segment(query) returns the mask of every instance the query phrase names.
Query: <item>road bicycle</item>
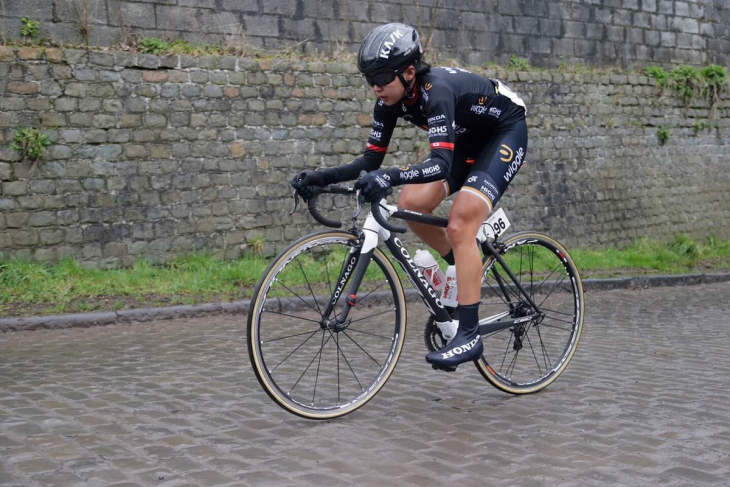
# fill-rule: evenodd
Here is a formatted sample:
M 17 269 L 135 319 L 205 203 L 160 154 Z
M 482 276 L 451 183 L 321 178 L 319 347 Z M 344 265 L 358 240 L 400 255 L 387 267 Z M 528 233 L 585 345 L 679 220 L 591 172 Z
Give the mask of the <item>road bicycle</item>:
M 248 315 L 247 336 L 250 360 L 259 383 L 274 402 L 292 414 L 311 419 L 328 419 L 344 416 L 363 406 L 379 392 L 395 369 L 404 344 L 406 328 L 406 294 L 396 268 L 379 245 L 381 240 L 431 314 L 424 328 L 425 347 L 431 352 L 447 344 L 448 333 L 442 332 L 454 323 L 453 309 L 445 307 L 396 234 L 406 232 L 406 227 L 393 222 L 393 218 L 447 227 L 447 218 L 404 210 L 388 204 L 386 199 L 373 203 L 363 225 L 357 225 L 363 202 L 358 196 L 350 230 L 325 230 L 304 236 L 287 247 L 270 263 L 254 290 Z M 584 312 L 583 290 L 578 271 L 566 248 L 549 236 L 535 232 L 522 232 L 503 237 L 510 224 L 502 208 L 482 224 L 477 239 L 483 253 L 483 276 L 478 324 L 484 345 L 483 355 L 473 363 L 490 384 L 507 393 L 524 394 L 540 391 L 558 378 L 573 357 L 582 332 Z M 308 209 L 315 220 L 328 227 L 341 228 L 341 222 L 323 217 L 316 205 L 320 194 L 356 195 L 356 190 L 338 185 L 315 189 L 308 201 Z M 295 193 L 294 210 L 299 201 Z

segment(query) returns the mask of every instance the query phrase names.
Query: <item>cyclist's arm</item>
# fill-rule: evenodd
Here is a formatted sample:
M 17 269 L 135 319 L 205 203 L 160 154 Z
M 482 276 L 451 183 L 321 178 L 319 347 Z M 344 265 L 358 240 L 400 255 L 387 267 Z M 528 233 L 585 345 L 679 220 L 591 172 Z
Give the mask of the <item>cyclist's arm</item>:
M 382 101 L 378 101 L 375 106 L 373 113 L 371 129 L 366 148 L 363 155 L 357 158 L 351 163 L 347 164 L 331 169 L 338 182 L 357 179 L 362 171 L 370 172 L 379 169 L 387 152 L 388 146 L 398 118 L 397 111 L 384 105 Z
M 455 139 L 454 126 L 455 100 L 452 92 L 446 89 L 442 94 L 431 93 L 431 99 L 427 109 L 427 114 L 429 130 L 429 140 L 431 152 L 421 163 L 404 168 L 391 167 L 384 171 L 390 179 L 392 185 L 419 183 L 424 183 L 442 180 L 448 177 L 452 168 Z

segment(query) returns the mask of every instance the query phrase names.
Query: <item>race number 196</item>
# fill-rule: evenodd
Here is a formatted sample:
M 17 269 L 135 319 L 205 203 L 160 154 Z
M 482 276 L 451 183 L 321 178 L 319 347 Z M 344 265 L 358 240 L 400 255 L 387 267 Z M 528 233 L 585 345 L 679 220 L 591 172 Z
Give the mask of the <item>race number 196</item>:
M 492 214 L 482 226 L 483 230 L 488 238 L 494 238 L 502 234 L 511 225 L 502 208 L 500 208 Z

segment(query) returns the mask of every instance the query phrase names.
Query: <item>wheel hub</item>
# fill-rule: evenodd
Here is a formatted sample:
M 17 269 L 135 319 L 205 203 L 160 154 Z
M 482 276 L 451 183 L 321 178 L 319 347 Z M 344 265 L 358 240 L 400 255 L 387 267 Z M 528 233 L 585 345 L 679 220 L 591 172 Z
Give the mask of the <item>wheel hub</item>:
M 338 333 L 348 328 L 350 324 L 351 320 L 347 320 L 345 323 L 341 322 L 337 319 L 331 319 L 325 318 L 320 321 L 320 328 L 323 330 L 328 330 L 333 332 Z

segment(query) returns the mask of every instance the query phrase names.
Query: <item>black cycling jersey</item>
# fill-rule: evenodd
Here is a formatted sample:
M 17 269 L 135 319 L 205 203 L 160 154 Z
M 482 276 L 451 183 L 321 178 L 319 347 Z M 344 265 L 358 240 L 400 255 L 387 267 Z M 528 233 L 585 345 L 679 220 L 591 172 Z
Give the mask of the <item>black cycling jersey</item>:
M 364 154 L 350 164 L 338 168 L 341 180 L 356 179 L 362 170 L 371 171 L 381 168 L 397 119 L 401 117 L 427 131 L 431 150 L 430 154 L 422 163 L 403 168 L 388 168 L 387 173 L 393 184 L 412 183 L 421 183 L 447 179 L 452 172 L 454 159 L 454 151 L 456 143 L 479 140 L 492 133 L 504 130 L 516 123 L 525 119 L 526 111 L 525 105 L 521 98 L 499 80 L 486 78 L 460 68 L 439 67 L 419 75 L 409 96 L 400 103 L 389 106 L 378 100 L 374 109 L 370 134 Z

